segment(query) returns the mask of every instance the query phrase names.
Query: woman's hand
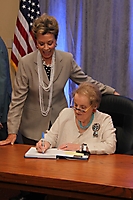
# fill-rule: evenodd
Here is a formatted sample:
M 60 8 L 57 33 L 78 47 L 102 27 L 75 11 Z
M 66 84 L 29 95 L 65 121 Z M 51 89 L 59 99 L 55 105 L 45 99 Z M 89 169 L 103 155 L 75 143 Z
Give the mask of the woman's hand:
M 0 141 L 0 145 L 2 146 L 3 145 L 12 144 L 13 145 L 16 140 L 17 136 L 16 134 L 9 134 L 6 140 L 4 140 Z
M 46 150 L 50 148 L 50 143 L 46 141 L 45 141 L 43 146 L 42 143 L 41 139 L 40 138 L 40 140 L 37 144 L 36 142 L 36 148 L 39 153 L 43 153 L 47 151 Z
M 114 94 L 115 95 L 121 95 L 119 93 L 115 91 Z
M 58 148 L 58 149 L 72 151 L 76 151 L 80 150 L 80 144 L 66 143 L 67 144 L 60 145 Z

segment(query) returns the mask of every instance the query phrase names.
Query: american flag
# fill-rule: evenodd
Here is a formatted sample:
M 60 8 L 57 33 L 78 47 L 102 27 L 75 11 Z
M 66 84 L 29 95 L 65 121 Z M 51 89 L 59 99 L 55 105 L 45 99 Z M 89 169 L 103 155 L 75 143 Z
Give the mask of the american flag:
M 40 16 L 40 11 L 39 0 L 20 0 L 19 12 L 18 13 L 16 25 L 14 36 L 14 38 L 11 55 L 11 65 L 15 68 L 13 69 L 17 70 L 19 58 L 35 50 L 36 48 L 35 39 L 34 41 L 33 35 L 31 30 L 33 21 L 36 17 Z

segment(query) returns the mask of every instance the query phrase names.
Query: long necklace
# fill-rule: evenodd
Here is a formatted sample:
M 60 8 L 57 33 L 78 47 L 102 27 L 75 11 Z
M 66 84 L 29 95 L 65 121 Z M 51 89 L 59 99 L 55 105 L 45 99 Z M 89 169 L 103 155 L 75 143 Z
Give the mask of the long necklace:
M 90 126 L 94 118 L 94 113 L 93 113 L 89 122 L 86 126 L 84 126 L 80 123 L 82 122 L 78 120 L 78 125 L 79 123 L 80 128 L 85 130 L 86 129 Z
M 40 51 L 38 49 L 37 58 L 38 73 L 39 83 L 39 96 L 40 106 L 41 112 L 43 116 L 47 116 L 50 109 L 51 104 L 52 100 L 53 84 L 54 75 L 55 69 L 55 51 L 52 57 L 51 70 L 51 74 L 49 83 L 47 87 L 44 85 L 43 78 L 42 73 L 43 75 L 43 65 Z M 44 104 L 44 95 L 43 91 L 49 92 L 49 96 L 48 105 L 47 109 L 45 111 Z

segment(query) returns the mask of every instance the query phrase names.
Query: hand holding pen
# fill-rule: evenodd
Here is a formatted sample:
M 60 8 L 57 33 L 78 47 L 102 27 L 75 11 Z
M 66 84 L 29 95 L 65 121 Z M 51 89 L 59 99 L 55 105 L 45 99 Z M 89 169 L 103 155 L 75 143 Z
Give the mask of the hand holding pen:
M 46 141 L 45 140 L 45 135 L 46 134 L 42 133 L 42 137 L 38 143 L 36 144 L 36 148 L 39 153 L 45 153 L 47 149 L 51 148 L 50 147 L 50 143 Z

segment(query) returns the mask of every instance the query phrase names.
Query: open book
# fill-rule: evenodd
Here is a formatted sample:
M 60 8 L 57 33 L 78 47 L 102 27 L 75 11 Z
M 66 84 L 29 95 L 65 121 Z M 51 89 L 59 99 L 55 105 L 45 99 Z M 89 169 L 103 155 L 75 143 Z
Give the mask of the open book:
M 49 149 L 44 153 L 38 153 L 35 147 L 31 147 L 25 154 L 25 158 L 44 158 L 59 159 L 63 158 L 68 159 L 73 159 L 86 160 L 88 159 L 90 154 L 85 155 L 84 153 L 78 153 L 75 151 L 66 151 L 60 150 L 56 148 L 53 148 Z

